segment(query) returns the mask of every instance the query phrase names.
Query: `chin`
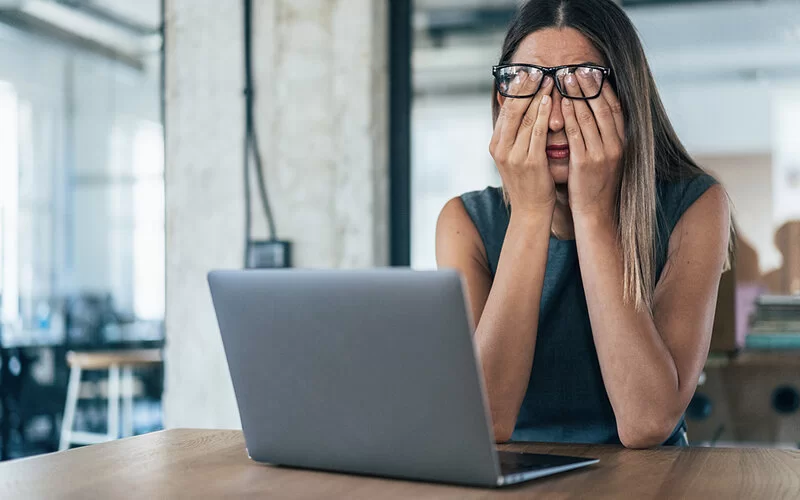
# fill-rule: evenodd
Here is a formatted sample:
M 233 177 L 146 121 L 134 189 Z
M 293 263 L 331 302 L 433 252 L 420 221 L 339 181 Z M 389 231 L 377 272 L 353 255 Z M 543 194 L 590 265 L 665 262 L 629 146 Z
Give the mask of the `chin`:
M 555 162 L 551 160 L 549 166 L 551 174 L 553 178 L 555 184 L 566 184 L 568 180 L 568 163 L 559 161 L 560 162 Z

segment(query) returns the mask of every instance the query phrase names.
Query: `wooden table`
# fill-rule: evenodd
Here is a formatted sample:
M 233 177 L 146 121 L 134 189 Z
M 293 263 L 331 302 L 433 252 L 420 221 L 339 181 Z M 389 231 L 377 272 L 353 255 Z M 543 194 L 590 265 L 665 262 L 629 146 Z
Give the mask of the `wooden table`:
M 497 490 L 451 486 L 274 467 L 255 463 L 247 458 L 241 432 L 176 429 L 58 453 L 0 464 L 0 497 L 5 498 L 243 498 L 338 498 L 359 499 L 390 498 L 444 498 L 461 499 L 484 498 L 622 498 L 777 499 L 800 498 L 800 451 L 773 449 L 675 448 L 635 451 L 613 446 L 527 444 L 503 445 L 503 449 L 599 457 L 602 462 L 592 467 Z

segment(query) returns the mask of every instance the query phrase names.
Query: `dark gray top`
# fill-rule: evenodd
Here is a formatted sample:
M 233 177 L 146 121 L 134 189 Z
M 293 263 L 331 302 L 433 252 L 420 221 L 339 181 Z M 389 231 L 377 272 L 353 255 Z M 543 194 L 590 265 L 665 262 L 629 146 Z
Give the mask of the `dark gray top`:
M 541 299 L 538 330 L 531 375 L 512 438 L 521 441 L 596 443 L 620 443 L 615 417 L 603 382 L 593 338 L 579 265 L 575 240 L 559 240 L 551 236 Z M 707 174 L 681 182 L 658 182 L 657 187 L 657 219 L 658 225 L 656 278 L 660 276 L 666 262 L 669 237 L 682 214 L 716 181 Z M 461 198 L 484 243 L 491 273 L 495 274 L 510 215 L 500 188 L 490 187 L 483 190 L 464 194 Z M 672 435 L 665 444 L 685 444 L 685 422 L 682 418 Z

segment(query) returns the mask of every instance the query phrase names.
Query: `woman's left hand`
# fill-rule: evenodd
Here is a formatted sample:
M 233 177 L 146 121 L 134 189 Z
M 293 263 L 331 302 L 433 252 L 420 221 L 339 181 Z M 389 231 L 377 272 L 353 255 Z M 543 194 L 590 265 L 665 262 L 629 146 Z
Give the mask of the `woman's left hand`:
M 569 149 L 569 163 L 568 186 L 570 208 L 574 216 L 588 215 L 613 218 L 618 195 L 621 171 L 620 164 L 625 134 L 623 114 L 619 101 L 609 84 L 604 83 L 600 97 L 586 101 L 577 99 L 562 98 L 561 103 Z M 598 83 L 590 74 L 584 74 L 580 69 L 572 75 L 568 75 L 565 79 L 566 86 L 576 92 L 582 91 L 584 95 L 593 95 L 597 93 Z

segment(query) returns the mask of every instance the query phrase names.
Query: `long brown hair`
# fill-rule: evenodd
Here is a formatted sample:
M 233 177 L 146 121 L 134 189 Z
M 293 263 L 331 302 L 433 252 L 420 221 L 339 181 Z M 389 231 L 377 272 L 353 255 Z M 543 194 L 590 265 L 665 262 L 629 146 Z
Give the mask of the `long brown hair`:
M 624 300 L 635 305 L 638 310 L 651 310 L 656 278 L 656 252 L 658 244 L 656 180 L 675 181 L 693 178 L 706 173 L 691 158 L 675 133 L 659 95 L 641 43 L 634 26 L 621 7 L 611 0 L 531 0 L 520 7 L 508 30 L 502 49 L 500 64 L 509 63 L 523 40 L 533 32 L 546 28 L 574 28 L 593 43 L 612 69 L 615 89 L 621 104 L 625 121 L 625 135 L 621 166 L 621 179 L 616 217 L 618 237 L 624 260 Z M 500 108 L 496 88 L 492 97 L 493 120 L 497 119 Z

